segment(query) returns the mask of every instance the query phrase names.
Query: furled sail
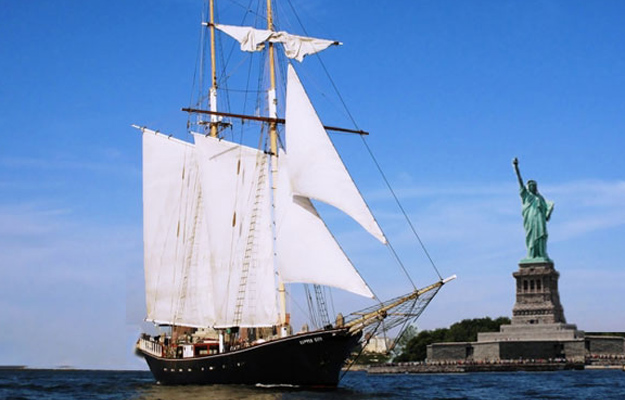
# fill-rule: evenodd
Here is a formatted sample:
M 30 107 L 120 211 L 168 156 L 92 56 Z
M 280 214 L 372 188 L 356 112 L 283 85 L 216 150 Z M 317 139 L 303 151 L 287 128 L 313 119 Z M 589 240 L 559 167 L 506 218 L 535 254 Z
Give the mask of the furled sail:
M 321 201 L 336 207 L 349 215 L 371 234 L 383 243 L 386 243 L 386 239 L 353 181 L 329 138 L 300 81 L 293 67 L 289 63 L 286 102 L 286 122 L 285 129 L 287 153 L 289 164 L 290 184 L 294 194 Z
M 203 216 L 201 199 L 202 193 L 200 186 L 197 161 L 195 151 L 192 145 L 143 128 L 143 193 L 144 215 L 144 253 L 147 313 L 147 320 L 163 324 L 172 324 L 190 326 L 211 326 L 215 318 L 213 310 L 212 279 L 208 270 L 203 267 L 203 261 L 209 257 L 205 228 L 207 224 Z
M 200 168 L 203 207 L 207 223 L 208 245 L 211 250 L 209 263 L 213 276 L 213 292 L 216 317 L 215 325 L 219 327 L 235 326 L 270 326 L 276 323 L 277 314 L 272 232 L 270 186 L 268 178 L 267 154 L 258 150 L 195 133 L 194 137 Z
M 306 55 L 314 54 L 323 50 L 332 45 L 339 45 L 340 42 L 329 40 L 293 35 L 283 31 L 275 31 L 259 29 L 248 27 L 216 24 L 215 27 L 232 37 L 239 42 L 242 51 L 254 52 L 263 50 L 266 41 L 277 43 L 281 43 L 284 47 L 286 56 L 301 62 Z
M 336 241 L 317 212 L 309 198 L 302 196 L 295 195 L 290 184 L 291 180 L 290 175 L 292 158 L 281 152 L 276 205 L 276 246 L 278 269 L 282 281 L 290 283 L 310 283 L 335 287 L 367 297 L 373 298 L 372 292 L 353 266 Z

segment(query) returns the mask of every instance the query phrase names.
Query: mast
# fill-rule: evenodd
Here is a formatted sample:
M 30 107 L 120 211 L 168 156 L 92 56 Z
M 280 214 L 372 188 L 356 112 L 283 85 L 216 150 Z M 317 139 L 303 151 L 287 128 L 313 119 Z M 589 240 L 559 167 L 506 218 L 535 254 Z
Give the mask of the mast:
M 277 198 L 278 164 L 278 139 L 277 126 L 276 122 L 272 121 L 269 124 L 270 154 L 271 160 L 272 189 L 273 199 Z M 270 73 L 270 87 L 268 93 L 269 118 L 277 118 L 276 78 L 275 73 L 274 44 L 269 41 L 268 48 Z M 279 290 L 280 313 L 281 336 L 286 336 L 287 332 L 286 328 L 288 323 L 286 309 L 286 291 L 284 283 L 279 277 Z M 267 30 L 273 30 L 273 20 L 271 0 L 267 0 Z
M 209 0 L 210 35 L 211 55 L 211 85 L 209 93 L 210 111 L 217 112 L 217 90 L 216 67 L 216 50 L 215 41 L 214 0 Z M 209 136 L 213 137 L 217 137 L 218 125 L 218 117 L 215 115 L 211 115 L 210 130 Z

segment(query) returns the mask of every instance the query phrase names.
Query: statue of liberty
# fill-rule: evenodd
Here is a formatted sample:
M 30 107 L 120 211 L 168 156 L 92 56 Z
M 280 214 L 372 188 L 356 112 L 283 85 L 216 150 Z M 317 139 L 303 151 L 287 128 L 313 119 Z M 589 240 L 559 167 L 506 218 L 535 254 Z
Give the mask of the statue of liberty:
M 518 159 L 514 157 L 513 164 L 520 187 L 520 194 L 522 202 L 522 209 L 523 221 L 526 237 L 527 257 L 520 262 L 551 262 L 547 254 L 546 250 L 548 234 L 546 225 L 549 220 L 554 207 L 554 203 L 546 200 L 538 192 L 536 180 L 527 180 L 527 188 L 524 184 L 518 166 Z

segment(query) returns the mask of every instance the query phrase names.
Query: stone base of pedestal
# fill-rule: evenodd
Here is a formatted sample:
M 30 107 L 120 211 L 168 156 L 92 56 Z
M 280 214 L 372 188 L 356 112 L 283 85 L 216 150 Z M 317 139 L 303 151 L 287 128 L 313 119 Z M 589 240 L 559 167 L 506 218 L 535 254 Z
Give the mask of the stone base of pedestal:
M 561 324 L 566 323 L 563 308 L 560 302 L 558 286 L 559 273 L 555 269 L 552 261 L 528 262 L 525 260 L 519 264 L 519 270 L 513 273 L 513 276 L 516 280 L 516 302 L 513 308 L 512 325 Z
M 502 325 L 499 332 L 492 332 L 478 333 L 478 342 L 513 341 L 533 341 L 537 340 L 548 341 L 558 341 L 584 339 L 584 332 L 578 330 L 575 324 L 569 324 L 557 323 L 555 324 L 521 325 Z

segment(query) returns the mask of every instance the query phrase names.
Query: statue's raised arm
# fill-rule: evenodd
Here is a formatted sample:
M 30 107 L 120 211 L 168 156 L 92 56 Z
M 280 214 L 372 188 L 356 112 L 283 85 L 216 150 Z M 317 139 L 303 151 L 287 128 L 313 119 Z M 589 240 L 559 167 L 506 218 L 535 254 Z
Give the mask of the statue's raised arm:
M 522 188 L 525 186 L 522 179 L 518 165 L 518 158 L 515 157 L 512 162 L 520 187 Z

